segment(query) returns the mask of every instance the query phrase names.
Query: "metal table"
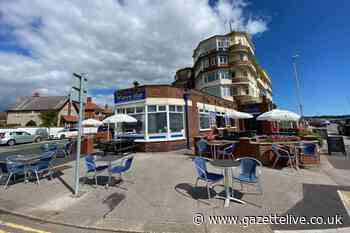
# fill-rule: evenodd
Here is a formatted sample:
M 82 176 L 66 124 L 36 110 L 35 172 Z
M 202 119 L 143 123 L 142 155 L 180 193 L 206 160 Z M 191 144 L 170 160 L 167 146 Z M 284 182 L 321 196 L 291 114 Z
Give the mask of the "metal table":
M 104 154 L 105 155 L 100 155 L 98 159 L 95 161 L 101 161 L 108 162 L 108 181 L 106 185 L 107 189 L 108 188 L 111 182 L 112 172 L 112 161 L 118 161 L 124 158 L 125 156 L 116 155 Z
M 224 207 L 229 207 L 230 200 L 231 201 L 233 201 L 238 202 L 242 204 L 245 204 L 245 202 L 239 199 L 234 197 L 234 191 L 231 187 L 231 191 L 230 189 L 232 182 L 232 175 L 231 168 L 236 167 L 240 165 L 240 161 L 228 160 L 214 160 L 209 163 L 215 167 L 220 168 L 224 170 L 224 176 L 225 196 L 216 195 L 215 199 L 216 198 L 225 200 Z
M 0 163 L 6 163 L 7 158 L 11 158 L 16 162 L 17 162 L 21 163 L 24 167 L 24 180 L 26 184 L 28 181 L 28 171 L 31 165 L 32 165 L 40 161 L 41 157 L 41 155 L 35 154 L 30 154 L 28 155 L 15 155 L 9 156 L 4 160 L 0 161 Z
M 212 155 L 214 160 L 217 159 L 217 148 L 220 147 L 225 147 L 229 146 L 233 144 L 235 144 L 235 142 L 234 141 L 222 140 L 211 140 L 207 142 L 210 148 L 210 152 Z

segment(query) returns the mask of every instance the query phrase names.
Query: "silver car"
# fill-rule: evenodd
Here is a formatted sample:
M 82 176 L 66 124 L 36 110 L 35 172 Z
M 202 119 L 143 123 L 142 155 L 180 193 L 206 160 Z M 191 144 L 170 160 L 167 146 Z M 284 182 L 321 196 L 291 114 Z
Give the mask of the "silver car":
M 23 131 L 19 131 L 13 130 L 15 131 L 0 132 L 0 144 L 6 144 L 10 146 L 21 143 L 40 142 L 41 140 L 41 139 L 40 135 L 33 135 L 28 133 L 28 132 Z

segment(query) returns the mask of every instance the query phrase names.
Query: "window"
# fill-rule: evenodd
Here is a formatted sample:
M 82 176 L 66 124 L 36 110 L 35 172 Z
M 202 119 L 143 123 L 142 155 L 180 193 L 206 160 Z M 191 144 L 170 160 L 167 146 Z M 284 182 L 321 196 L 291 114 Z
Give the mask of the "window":
M 135 112 L 135 108 L 126 108 L 126 114 L 131 114 Z
M 166 106 L 164 105 L 158 105 L 158 111 L 166 111 Z
M 183 113 L 179 113 L 169 112 L 170 133 L 171 132 L 181 132 L 184 128 L 184 120 Z
M 157 106 L 155 105 L 149 105 L 148 108 L 148 112 L 156 112 L 157 110 Z
M 204 91 L 210 94 L 211 95 L 212 95 L 216 96 L 221 97 L 221 91 L 219 86 L 211 86 L 213 87 L 208 87 L 204 89 Z
M 230 74 L 228 70 L 222 70 L 221 69 L 220 74 L 221 79 L 226 79 L 230 80 L 231 79 Z
M 242 53 L 240 53 L 240 61 L 244 61 L 244 54 Z
M 244 93 L 245 95 L 249 95 L 249 88 L 247 87 L 245 88 L 244 89 Z
M 227 64 L 227 57 L 225 56 L 220 56 L 219 59 L 219 64 Z
M 167 131 L 167 113 L 165 112 L 158 112 L 154 113 L 149 113 L 148 116 L 148 133 L 152 134 L 153 133 L 166 133 Z
M 136 107 L 136 113 L 143 113 L 144 111 L 144 107 Z
M 200 129 L 208 129 L 210 128 L 209 119 L 209 115 L 207 114 L 201 113 L 200 116 Z
M 210 58 L 210 65 L 213 66 L 217 64 L 217 59 L 215 56 L 214 58 Z
M 247 71 L 243 71 L 243 75 L 244 77 L 248 77 L 248 72 Z
M 123 114 L 124 113 L 124 109 L 122 108 L 118 109 L 117 110 L 118 115 L 119 114 Z
M 138 122 L 127 124 L 130 125 L 130 131 L 134 131 L 134 133 L 140 134 L 144 134 L 145 126 L 145 121 L 144 108 L 143 106 L 141 107 L 131 108 L 127 108 L 126 110 L 127 114 L 128 114 L 138 120 L 136 121 Z M 127 126 L 126 128 L 128 128 Z
M 176 111 L 176 106 L 174 105 L 169 105 L 169 111 L 174 112 Z
M 230 87 L 222 87 L 222 96 L 232 96 L 231 89 Z
M 237 88 L 232 88 L 232 95 L 234 96 L 238 95 L 238 91 Z
M 207 82 L 208 80 L 208 82 L 212 82 L 218 79 L 217 74 L 215 71 L 214 73 L 212 73 L 208 74 Z
M 183 112 L 183 106 L 177 106 L 176 109 L 177 112 Z
M 220 115 L 216 115 L 216 126 L 219 128 L 224 128 L 226 126 L 224 116 Z
M 233 79 L 236 75 L 235 71 L 231 71 L 231 75 Z

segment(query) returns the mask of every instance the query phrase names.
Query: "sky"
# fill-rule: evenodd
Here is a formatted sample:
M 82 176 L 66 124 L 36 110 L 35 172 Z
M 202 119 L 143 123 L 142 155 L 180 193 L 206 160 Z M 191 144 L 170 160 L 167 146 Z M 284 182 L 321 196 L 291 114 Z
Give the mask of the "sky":
M 0 110 L 4 110 L 20 96 L 29 95 L 37 91 L 42 95 L 67 95 L 73 82 L 72 72 L 88 74 L 88 92 L 101 105 L 112 104 L 114 89 L 129 87 L 135 79 L 141 84 L 171 83 L 177 69 L 192 65 L 192 53 L 199 41 L 215 34 L 227 33 L 231 21 L 234 30 L 244 30 L 251 34 L 256 47 L 256 56 L 261 65 L 265 68 L 272 78 L 274 102 L 281 108 L 297 111 L 298 102 L 292 64 L 292 56 L 298 53 L 297 66 L 301 88 L 302 101 L 305 115 L 338 114 L 350 114 L 350 62 L 349 55 L 350 28 L 348 24 L 350 20 L 350 0 L 337 0 L 330 5 L 328 1 L 310 0 L 306 1 L 300 0 L 279 1 L 275 0 L 209 0 L 110 0 L 98 1 L 74 0 L 48 1 L 34 0 L 0 0 Z

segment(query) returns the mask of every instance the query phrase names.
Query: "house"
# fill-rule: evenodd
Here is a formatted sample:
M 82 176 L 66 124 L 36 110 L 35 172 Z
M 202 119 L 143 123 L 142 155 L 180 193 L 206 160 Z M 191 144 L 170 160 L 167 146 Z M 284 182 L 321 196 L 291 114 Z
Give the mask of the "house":
M 0 127 L 7 125 L 6 124 L 7 113 L 5 112 L 0 112 Z
M 33 96 L 21 97 L 16 101 L 16 103 L 7 110 L 7 124 L 11 125 L 26 126 L 39 126 L 43 123 L 39 115 L 43 112 L 53 111 L 57 112 L 57 126 L 70 126 L 74 124 L 78 121 L 78 109 L 76 104 L 70 102 L 68 96 L 41 96 L 37 93 L 34 93 Z
M 104 119 L 107 117 L 112 115 L 113 113 L 112 109 L 107 106 L 109 105 L 106 105 L 103 107 L 98 106 L 92 99 L 91 97 L 87 97 L 87 101 L 85 107 L 85 111 L 84 118 L 87 119 L 91 118 L 102 121 Z

